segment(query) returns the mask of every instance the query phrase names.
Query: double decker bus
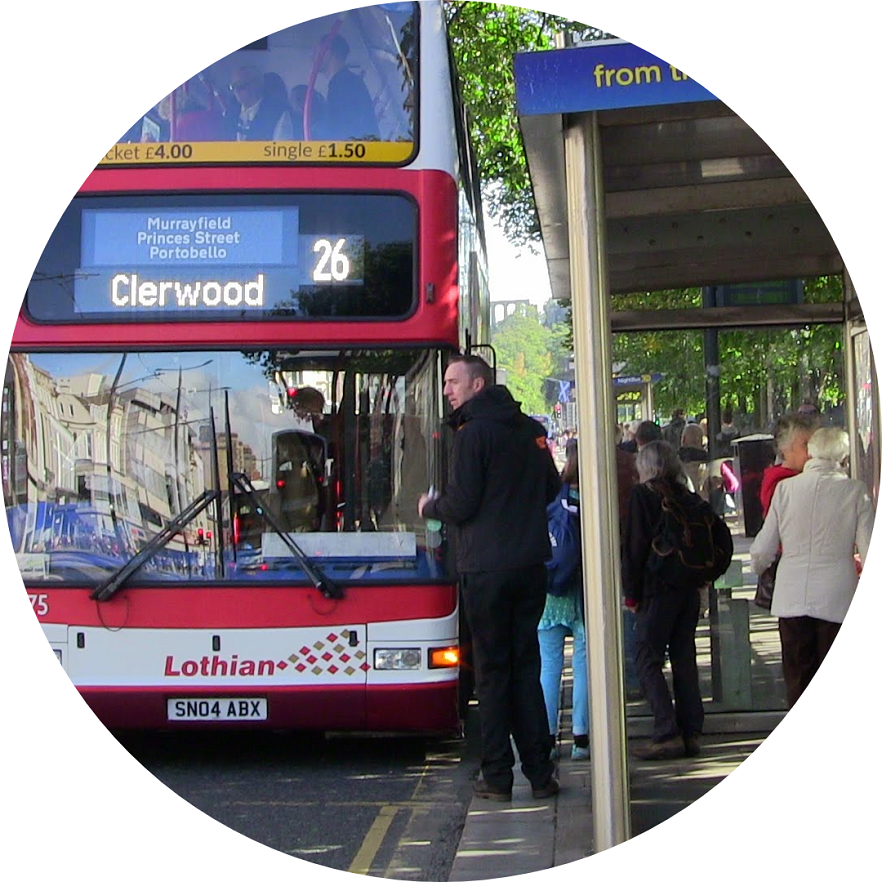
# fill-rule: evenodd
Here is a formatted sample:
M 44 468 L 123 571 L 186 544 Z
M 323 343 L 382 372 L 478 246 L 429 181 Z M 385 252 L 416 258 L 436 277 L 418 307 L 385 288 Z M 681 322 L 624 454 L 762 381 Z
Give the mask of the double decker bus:
M 485 342 L 489 321 L 479 191 L 456 90 L 440 2 L 405 3 L 360 8 L 290 27 L 242 48 L 196 74 L 138 119 L 89 176 L 62 216 L 34 272 L 15 328 L 3 385 L 0 455 L 9 534 L 33 608 L 61 664 L 94 713 L 110 728 L 166 728 L 211 725 L 358 731 L 449 732 L 459 728 L 461 667 L 457 589 L 446 534 L 417 517 L 418 496 L 445 481 L 443 370 L 450 353 Z

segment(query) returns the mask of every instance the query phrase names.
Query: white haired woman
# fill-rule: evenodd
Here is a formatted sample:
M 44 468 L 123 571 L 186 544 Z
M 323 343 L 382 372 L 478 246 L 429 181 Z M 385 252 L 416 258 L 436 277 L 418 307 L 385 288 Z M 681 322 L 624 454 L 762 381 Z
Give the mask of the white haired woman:
M 648 567 L 651 548 L 661 526 L 663 497 L 669 496 L 679 500 L 692 495 L 686 486 L 686 477 L 676 452 L 666 441 L 653 441 L 641 448 L 635 460 L 639 481 L 631 491 L 622 540 L 622 575 L 626 609 L 636 614 L 634 642 L 634 662 L 643 693 L 655 718 L 650 743 L 633 751 L 641 759 L 660 760 L 699 755 L 704 717 L 696 658 L 695 635 L 700 609 L 699 590 L 663 584 Z M 670 658 L 674 699 L 669 690 L 663 669 L 666 657 Z
M 802 472 L 780 483 L 775 490 L 766 520 L 750 549 L 752 570 L 759 575 L 772 563 L 781 547 L 771 611 L 779 619 L 784 679 L 788 704 L 791 708 L 806 689 L 830 649 L 855 593 L 858 580 L 854 557 L 856 548 L 863 563 L 871 537 L 874 510 L 865 484 L 848 477 L 843 465 L 849 450 L 848 435 L 839 428 L 817 429 L 808 441 L 808 458 Z

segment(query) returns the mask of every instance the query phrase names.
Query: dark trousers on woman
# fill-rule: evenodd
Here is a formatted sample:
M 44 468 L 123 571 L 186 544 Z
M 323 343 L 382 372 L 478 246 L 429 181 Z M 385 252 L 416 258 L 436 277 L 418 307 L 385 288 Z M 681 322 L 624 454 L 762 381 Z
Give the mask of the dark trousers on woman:
M 654 716 L 652 741 L 661 742 L 682 735 L 700 735 L 703 729 L 704 713 L 699 685 L 695 645 L 695 633 L 699 615 L 700 601 L 698 589 L 662 589 L 648 596 L 641 605 L 637 614 L 635 641 L 635 665 L 644 695 Z M 673 700 L 663 671 L 666 653 L 670 660 L 674 695 Z
M 781 640 L 783 672 L 788 704 L 791 709 L 812 679 L 826 656 L 840 630 L 841 624 L 806 616 L 779 618 L 779 632 Z
M 466 574 L 462 578 L 462 595 L 471 636 L 481 732 L 482 759 L 481 766 L 483 779 L 496 790 L 512 790 L 514 757 L 509 736 L 513 737 L 520 757 L 522 770 L 534 788 L 546 787 L 553 774 L 545 706 L 540 680 L 541 664 L 537 628 L 546 602 L 546 572 L 544 564 L 523 569 Z

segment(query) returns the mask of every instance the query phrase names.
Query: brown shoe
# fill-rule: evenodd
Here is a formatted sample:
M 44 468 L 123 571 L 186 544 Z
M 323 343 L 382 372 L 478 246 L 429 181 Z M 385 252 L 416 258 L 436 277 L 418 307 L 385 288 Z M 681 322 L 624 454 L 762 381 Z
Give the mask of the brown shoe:
M 558 780 L 553 777 L 544 785 L 539 787 L 534 786 L 532 789 L 532 796 L 536 799 L 543 799 L 555 796 L 560 792 L 560 786 Z
M 698 757 L 701 751 L 701 738 L 700 733 L 694 733 L 690 734 L 684 734 L 683 739 L 686 757 Z
M 679 736 L 660 742 L 651 742 L 643 747 L 634 749 L 633 754 L 636 758 L 646 760 L 663 760 L 680 758 L 685 755 L 685 748 L 683 740 Z
M 485 780 L 481 779 L 474 783 L 473 792 L 476 797 L 498 802 L 512 802 L 512 789 L 502 790 L 492 787 Z

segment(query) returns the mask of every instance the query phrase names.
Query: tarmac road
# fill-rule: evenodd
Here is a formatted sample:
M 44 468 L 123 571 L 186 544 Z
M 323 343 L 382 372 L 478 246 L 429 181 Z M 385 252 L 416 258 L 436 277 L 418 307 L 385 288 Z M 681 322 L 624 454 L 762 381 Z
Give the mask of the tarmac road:
M 284 853 L 331 868 L 393 879 L 434 880 L 448 878 L 466 816 L 478 763 L 475 727 L 470 721 L 467 739 L 447 741 L 409 738 L 329 736 L 254 732 L 116 733 L 118 739 L 139 762 L 168 787 L 203 812 L 241 834 Z

